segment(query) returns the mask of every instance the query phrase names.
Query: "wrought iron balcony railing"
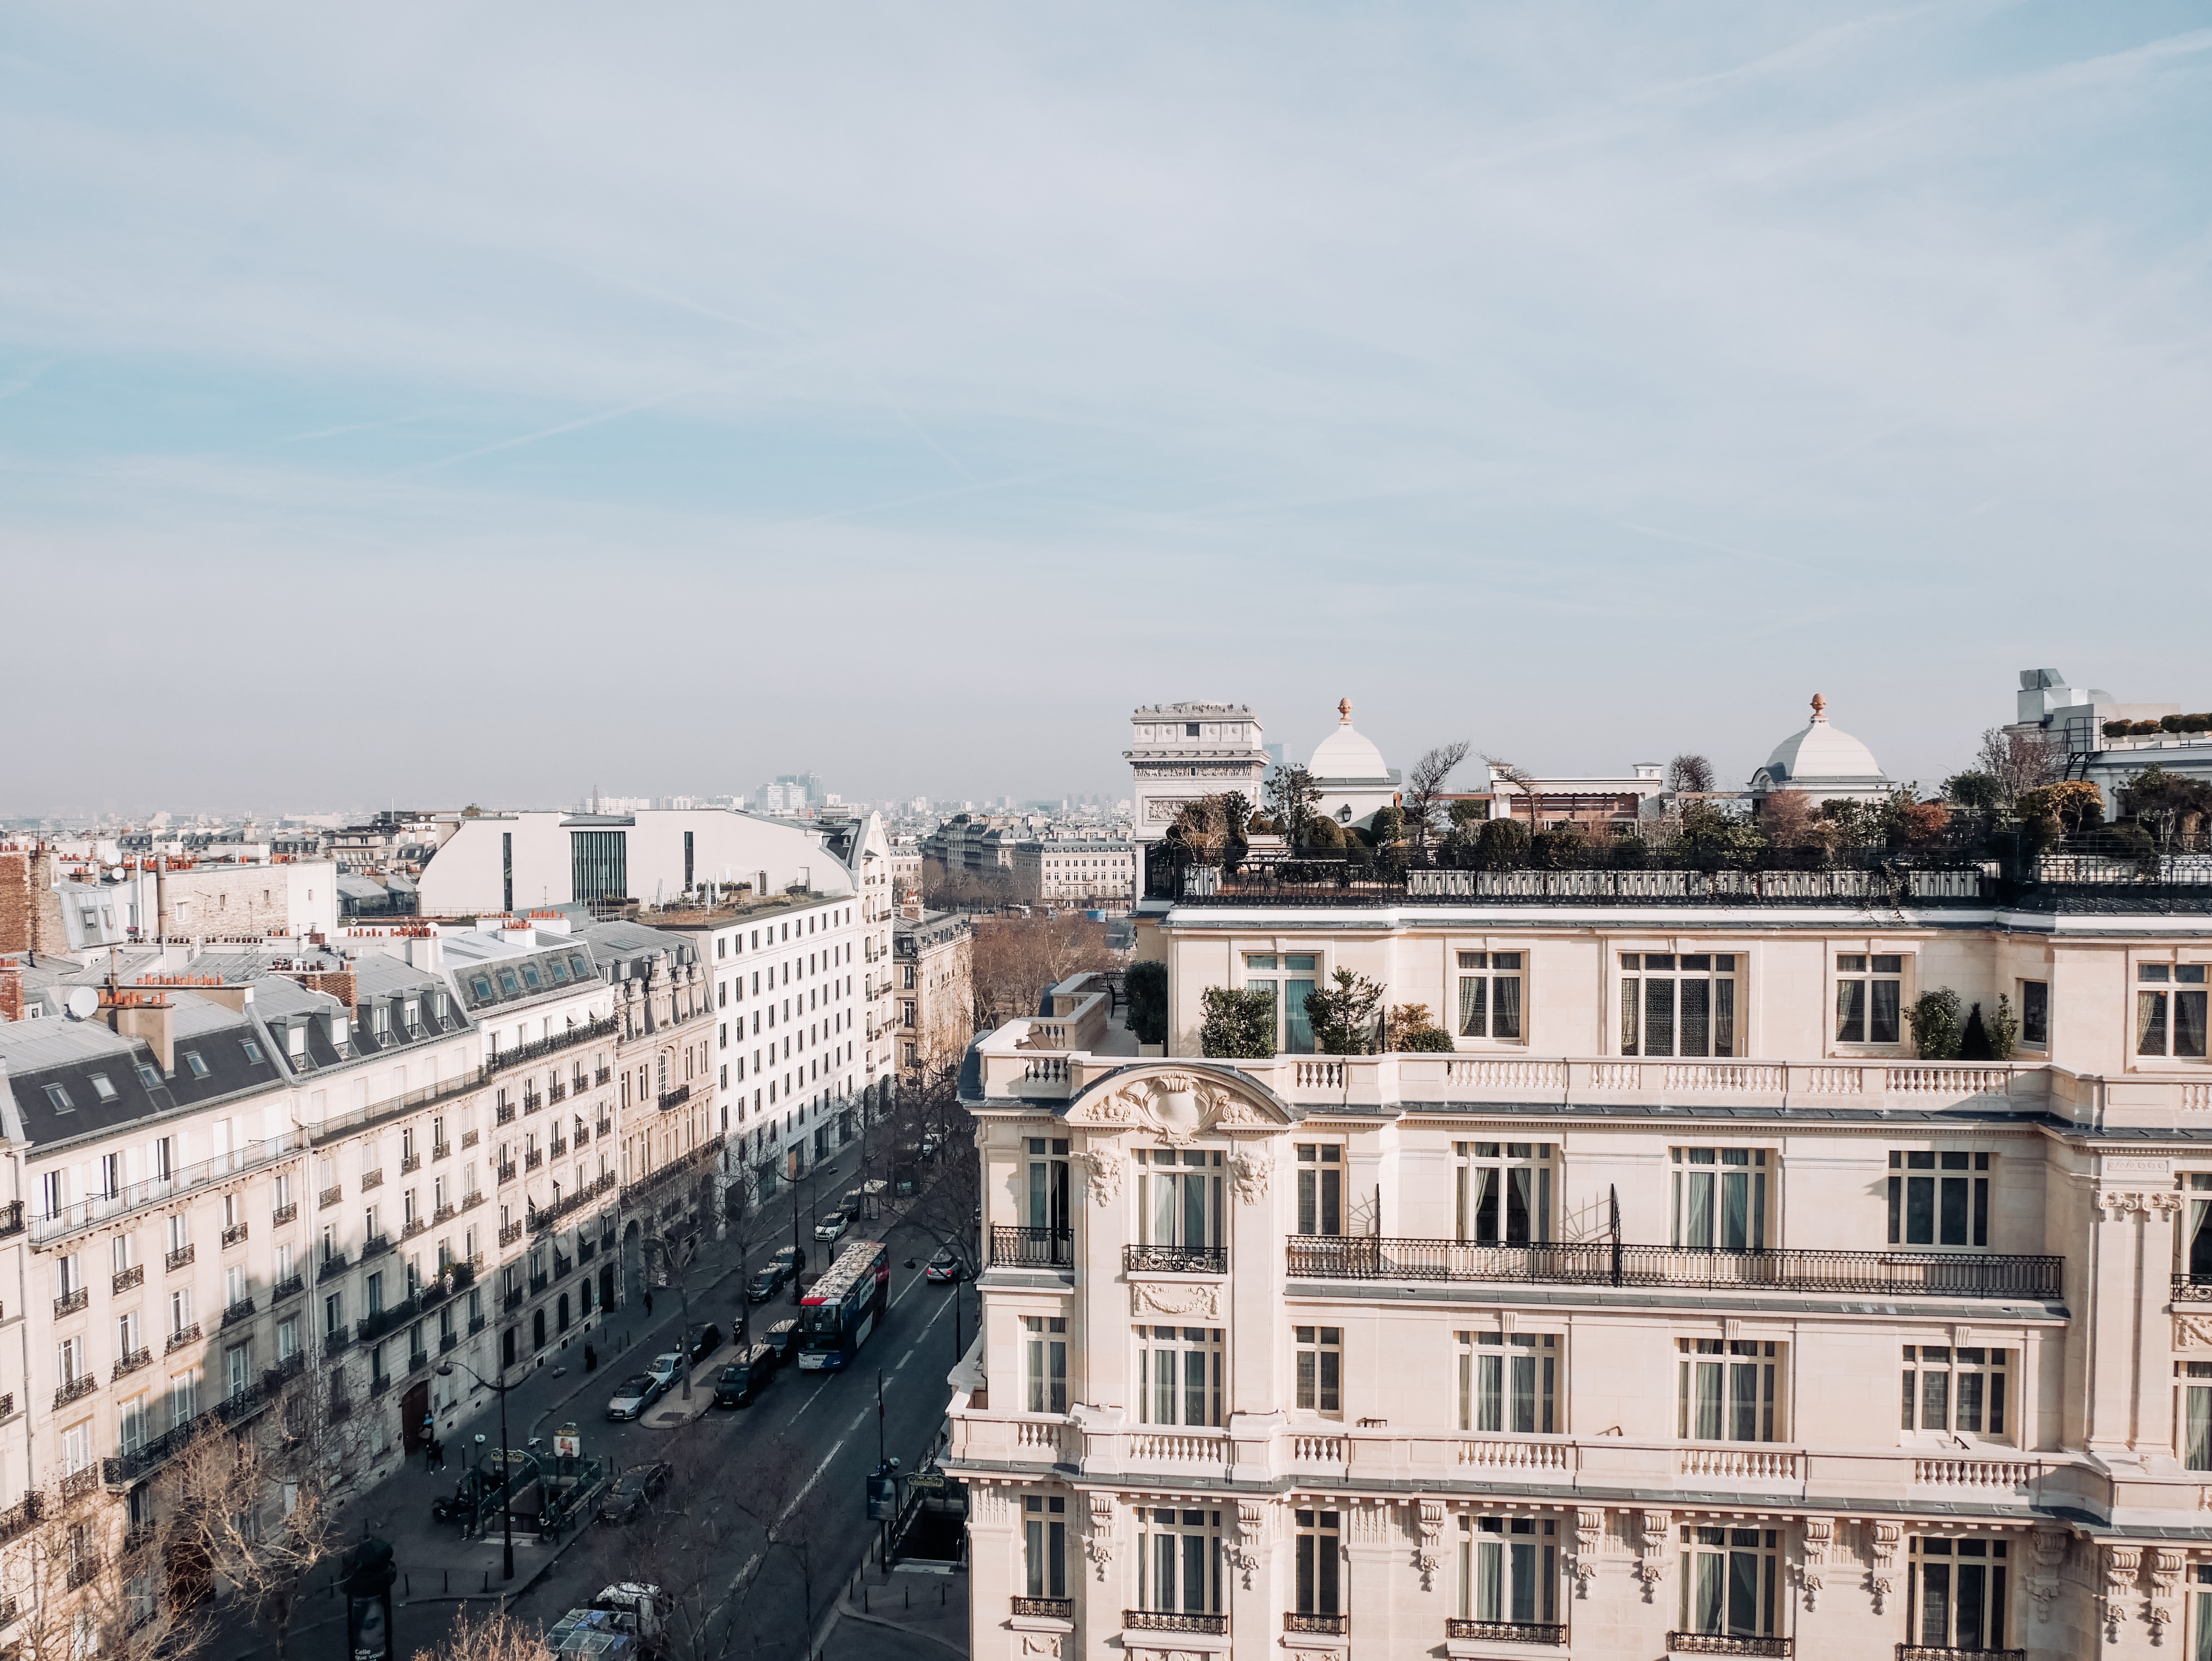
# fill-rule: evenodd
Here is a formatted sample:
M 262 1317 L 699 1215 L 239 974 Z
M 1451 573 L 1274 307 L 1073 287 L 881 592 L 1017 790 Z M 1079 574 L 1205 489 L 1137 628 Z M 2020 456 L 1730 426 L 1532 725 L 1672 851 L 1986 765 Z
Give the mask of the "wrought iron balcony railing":
M 89 1287 L 79 1287 L 54 1299 L 54 1314 L 58 1317 L 82 1311 L 88 1305 Z
M 1145 1244 L 1130 1244 L 1124 1247 L 1124 1271 L 1164 1272 L 1219 1275 L 1227 1273 L 1227 1250 L 1225 1246 L 1188 1246 Z
M 1220 1614 L 1173 1612 L 1139 1609 L 1124 1609 L 1122 1618 L 1124 1630 L 1224 1635 L 1228 1632 L 1227 1615 Z
M 1283 1617 L 1283 1630 L 1287 1634 L 1341 1636 L 1348 1633 L 1348 1616 L 1340 1614 L 1285 1612 Z
M 1517 1622 L 1458 1618 L 1446 1619 L 1446 1639 L 1487 1643 L 1512 1643 L 1562 1646 L 1567 1642 L 1568 1628 L 1565 1624 Z
M 297 1203 L 289 1203 L 274 1208 L 271 1213 L 271 1226 L 283 1226 L 296 1220 L 298 1210 Z
M 143 1264 L 134 1264 L 129 1268 L 115 1272 L 112 1277 L 112 1292 L 118 1294 L 143 1283 L 144 1272 Z
M 1073 1268 L 1073 1235 L 1068 1230 L 1025 1226 L 992 1226 L 990 1263 L 994 1266 Z
M 1804 1292 L 1856 1295 L 2055 1299 L 2062 1295 L 2063 1256 L 1908 1250 L 1777 1250 L 1709 1251 L 1606 1242 L 1494 1244 L 1441 1239 L 1357 1236 L 1291 1236 L 1287 1244 L 1287 1273 L 1297 1278 L 1468 1282 L 1486 1281 L 1721 1290 Z
M 244 1220 L 224 1227 L 222 1235 L 222 1244 L 226 1249 L 242 1243 L 248 1238 L 248 1226 Z
M 1667 1635 L 1667 1650 L 1674 1654 L 1776 1658 L 1791 1658 L 1794 1654 L 1794 1640 L 1787 1637 L 1735 1635 L 1686 1632 L 1669 1632 Z
M 2023 1648 L 1993 1649 L 1988 1648 L 1959 1648 L 1900 1643 L 1896 1646 L 1895 1661 L 2027 1661 L 2027 1651 Z
M 1073 1604 L 1071 1598 L 1017 1596 L 1011 1598 L 1011 1613 L 1012 1616 L 1064 1620 L 1072 1621 Z

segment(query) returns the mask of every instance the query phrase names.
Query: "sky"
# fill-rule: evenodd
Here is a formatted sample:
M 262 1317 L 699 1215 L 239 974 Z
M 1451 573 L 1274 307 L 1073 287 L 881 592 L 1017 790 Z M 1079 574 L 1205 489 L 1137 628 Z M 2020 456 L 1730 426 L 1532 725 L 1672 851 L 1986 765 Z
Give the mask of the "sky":
M 2212 28 L 2202 5 L 2077 3 L 870 6 L 121 6 L 16 5 L 0 30 L 0 601 L 14 717 L 0 733 L 0 813 L 559 804 L 606 794 L 724 794 L 809 767 L 847 798 L 1123 795 L 1131 708 L 1182 698 L 1248 703 L 1296 759 L 1331 729 L 1340 696 L 1395 765 L 1451 739 L 1548 774 L 1599 773 L 1695 750 L 1739 781 L 1802 721 L 1812 692 L 1899 777 L 1935 785 L 2012 709 L 2018 670 L 2047 665 L 2126 698 L 2212 709 L 2204 633 L 2212 422 Z

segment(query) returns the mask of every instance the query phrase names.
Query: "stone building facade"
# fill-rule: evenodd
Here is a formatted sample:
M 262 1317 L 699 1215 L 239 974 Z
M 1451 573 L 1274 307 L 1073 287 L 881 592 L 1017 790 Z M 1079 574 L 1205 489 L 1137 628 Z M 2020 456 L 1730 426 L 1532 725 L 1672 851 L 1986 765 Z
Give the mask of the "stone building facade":
M 969 1490 L 974 1654 L 993 1656 L 1802 1655 L 1831 1658 L 2197 1655 L 2212 1634 L 2212 1065 L 2203 1051 L 2212 907 L 1983 890 L 1974 874 L 1874 904 L 1841 883 L 1760 900 L 1593 898 L 1565 873 L 1503 895 L 1439 891 L 1332 908 L 1220 894 L 1153 908 L 1142 948 L 1170 966 L 1169 1055 L 1137 1062 L 1040 1045 L 1037 1022 L 1016 1021 L 978 1042 L 965 1098 L 977 1121 L 986 1238 L 979 1337 L 954 1374 L 949 1465 Z M 1341 966 L 1441 1013 L 1453 1046 L 1438 1053 L 1208 1061 L 1195 1055 L 1206 987 L 1295 987 Z M 1922 1062 L 1900 1012 L 1937 986 L 2021 1022 L 2009 1061 Z
M 957 1059 L 968 1049 L 975 1025 L 973 964 L 974 926 L 965 916 L 939 913 L 901 916 L 893 926 L 892 998 L 899 1074 L 905 1086 L 915 1088 Z M 918 900 L 909 910 L 920 914 Z

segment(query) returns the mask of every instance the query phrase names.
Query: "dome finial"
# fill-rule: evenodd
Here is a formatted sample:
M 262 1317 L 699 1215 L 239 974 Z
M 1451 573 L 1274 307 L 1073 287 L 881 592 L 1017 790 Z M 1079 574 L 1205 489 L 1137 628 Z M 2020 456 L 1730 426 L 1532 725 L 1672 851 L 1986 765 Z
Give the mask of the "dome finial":
M 1812 719 L 1815 722 L 1824 722 L 1826 718 L 1825 714 L 1826 701 L 1822 694 L 1817 692 L 1812 697 L 1811 704 L 1813 714 Z
M 1347 697 L 1340 699 L 1339 706 L 1340 724 L 1350 725 L 1352 705 Z

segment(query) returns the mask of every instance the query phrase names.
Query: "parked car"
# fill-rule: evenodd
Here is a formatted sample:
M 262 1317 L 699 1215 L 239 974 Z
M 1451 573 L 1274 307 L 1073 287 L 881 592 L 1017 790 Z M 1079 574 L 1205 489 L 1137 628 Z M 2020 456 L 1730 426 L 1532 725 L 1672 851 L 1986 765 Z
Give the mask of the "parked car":
M 835 1242 L 841 1238 L 849 1226 L 849 1220 L 842 1211 L 833 1211 L 822 1218 L 814 1227 L 814 1236 L 818 1241 Z
M 796 1358 L 798 1328 L 797 1319 L 787 1317 L 772 1324 L 763 1335 L 763 1342 L 775 1352 L 779 1366 L 790 1362 Z
M 715 1383 L 716 1406 L 738 1408 L 748 1406 L 776 1373 L 780 1360 L 777 1351 L 767 1342 L 753 1344 L 741 1357 L 722 1368 Z
M 710 1322 L 700 1326 L 692 1332 L 690 1347 L 690 1360 L 694 1362 L 702 1360 L 721 1345 L 721 1333 L 718 1325 Z
M 609 1421 L 636 1420 L 665 1390 L 667 1379 L 651 1373 L 641 1373 L 624 1379 L 608 1402 L 605 1415 Z
M 681 1352 L 668 1352 L 656 1355 L 647 1366 L 647 1372 L 657 1379 L 663 1391 L 673 1387 L 686 1366 L 686 1358 Z
M 673 1472 L 666 1462 L 651 1461 L 629 1468 L 618 1476 L 600 1506 L 599 1516 L 605 1522 L 626 1522 L 647 1507 L 653 1498 L 664 1491 Z
M 806 1261 L 805 1251 L 796 1245 L 780 1246 L 772 1256 L 769 1262 L 781 1269 L 787 1280 L 804 1270 Z
M 954 1283 L 963 1278 L 963 1272 L 957 1256 L 949 1249 L 940 1249 L 929 1261 L 925 1269 L 925 1280 L 933 1283 Z
M 766 1302 L 774 1297 L 789 1278 L 789 1270 L 786 1263 L 772 1262 L 753 1275 L 747 1285 L 747 1299 L 753 1303 Z

